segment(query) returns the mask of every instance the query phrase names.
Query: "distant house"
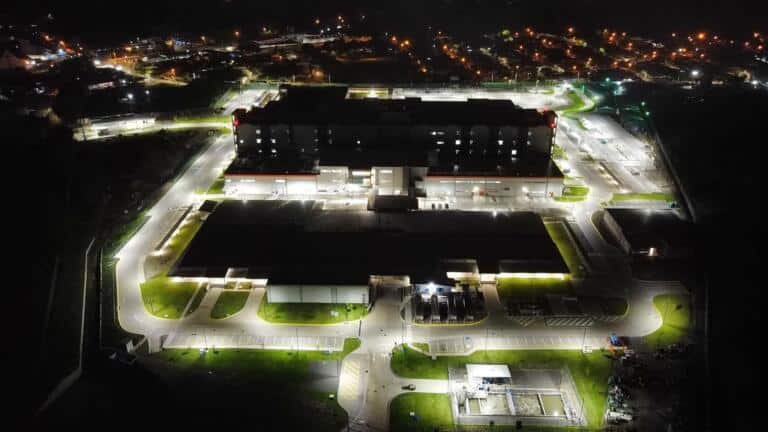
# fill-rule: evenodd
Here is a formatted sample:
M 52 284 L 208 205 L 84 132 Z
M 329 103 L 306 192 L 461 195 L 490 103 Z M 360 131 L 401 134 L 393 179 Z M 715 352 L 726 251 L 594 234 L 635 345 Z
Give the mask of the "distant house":
M 24 56 L 18 55 L 6 48 L 0 55 L 0 70 L 7 70 L 22 69 L 27 67 L 28 63 Z

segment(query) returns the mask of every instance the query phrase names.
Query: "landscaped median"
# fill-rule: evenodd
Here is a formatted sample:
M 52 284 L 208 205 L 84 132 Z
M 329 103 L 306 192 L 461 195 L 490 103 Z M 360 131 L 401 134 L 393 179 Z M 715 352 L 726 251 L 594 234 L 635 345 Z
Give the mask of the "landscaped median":
M 558 202 L 580 202 L 586 200 L 589 193 L 589 187 L 578 185 L 567 185 L 564 186 L 562 195 L 553 199 Z
M 614 193 L 611 198 L 609 202 L 636 201 L 657 201 L 674 202 L 675 200 L 673 195 L 666 193 L 662 193 L 657 193 Z
M 187 282 L 175 281 L 167 275 L 173 264 L 177 261 L 202 225 L 203 221 L 199 216 L 193 212 L 179 226 L 170 238 L 158 252 L 148 255 L 145 261 L 145 271 L 149 274 L 154 276 L 146 280 L 140 287 L 143 301 L 146 308 L 151 314 L 161 318 L 178 319 L 197 289 L 202 284 L 195 282 Z M 195 310 L 202 299 L 203 294 L 199 294 L 190 306 L 190 312 Z
M 210 123 L 212 124 L 219 123 L 225 126 L 231 125 L 232 117 L 228 115 L 205 114 L 201 115 L 177 116 L 173 118 L 174 122 L 179 123 Z
M 144 263 L 146 274 L 156 277 L 164 277 L 181 256 L 189 244 L 202 226 L 203 222 L 200 214 L 192 210 L 185 220 L 183 220 L 172 235 L 162 247 L 162 248 L 148 255 Z
M 557 109 L 558 113 L 565 116 L 570 116 L 575 113 L 586 112 L 591 110 L 594 108 L 594 104 L 585 95 L 581 95 L 577 92 L 573 90 L 569 90 L 566 94 L 570 103 L 569 105 L 561 109 Z
M 602 426 L 606 405 L 608 385 L 608 379 L 612 372 L 612 359 L 607 353 L 600 351 L 585 354 L 576 350 L 515 350 L 479 351 L 467 356 L 438 356 L 435 360 L 412 349 L 402 349 L 398 347 L 392 352 L 391 367 L 394 373 L 404 378 L 448 379 L 448 368 L 462 368 L 469 364 L 506 364 L 511 369 L 558 369 L 567 367 L 572 376 L 579 394 L 583 401 L 588 427 L 597 429 Z M 420 394 L 416 393 L 393 404 L 390 408 L 390 425 L 399 425 L 406 428 L 402 430 L 431 430 L 435 427 L 443 427 L 446 420 L 439 398 L 426 398 Z M 414 422 L 409 415 L 409 406 L 419 408 L 423 412 L 415 411 L 418 416 L 423 416 L 418 428 L 405 427 Z M 437 413 L 430 414 L 429 403 L 435 403 Z M 427 420 L 436 422 L 428 425 Z M 449 410 L 447 419 L 451 419 Z
M 205 193 L 207 194 L 219 195 L 224 194 L 225 179 L 223 175 L 218 177 Z
M 200 380 L 204 380 L 208 390 L 213 387 L 216 397 L 206 402 L 213 412 L 231 412 L 234 416 L 238 412 L 256 407 L 264 414 L 260 417 L 262 429 L 272 430 L 272 426 L 280 425 L 279 430 L 304 430 L 336 432 L 347 426 L 347 414 L 337 401 L 334 392 L 320 391 L 328 377 L 313 372 L 314 366 L 329 362 L 338 362 L 360 346 L 360 339 L 345 339 L 343 351 L 339 352 L 242 349 L 215 349 L 204 351 L 196 349 L 167 349 L 150 356 L 157 360 L 169 363 L 174 368 L 174 375 L 184 378 L 176 380 L 182 386 L 189 382 L 190 392 L 198 391 Z
M 563 147 L 560 146 L 555 144 L 554 146 L 553 144 L 552 154 L 552 158 L 556 160 L 565 160 L 567 159 L 567 155 Z
M 570 272 L 573 277 L 584 277 L 583 265 L 576 249 L 577 246 L 573 243 L 563 222 L 563 223 L 545 223 L 545 228 L 558 249 L 565 262 Z
M 267 303 L 266 295 L 262 300 L 258 310 L 258 316 L 264 320 L 272 323 L 289 324 L 333 324 L 360 319 L 368 313 L 367 305 L 358 304 L 305 303 Z
M 645 342 L 650 346 L 654 348 L 660 348 L 672 344 L 682 342 L 690 330 L 691 326 L 692 317 L 690 297 L 684 294 L 676 294 L 672 295 L 661 295 L 654 297 L 653 302 L 654 306 L 662 317 L 662 325 L 654 332 L 644 337 Z

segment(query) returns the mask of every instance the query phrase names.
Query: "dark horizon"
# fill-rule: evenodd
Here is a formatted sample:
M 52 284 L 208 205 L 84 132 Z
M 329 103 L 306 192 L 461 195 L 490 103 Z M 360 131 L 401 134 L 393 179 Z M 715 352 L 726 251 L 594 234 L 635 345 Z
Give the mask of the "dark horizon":
M 534 3 L 517 0 L 498 1 L 488 0 L 429 0 L 419 3 L 399 0 L 363 7 L 351 0 L 334 0 L 327 2 L 315 2 L 308 0 L 287 0 L 279 4 L 233 0 L 216 0 L 206 4 L 185 4 L 181 7 L 178 2 L 138 0 L 127 7 L 115 7 L 113 3 L 88 0 L 79 0 L 65 3 L 46 1 L 17 5 L 11 10 L 1 10 L 0 20 L 7 22 L 41 21 L 50 12 L 54 16 L 53 28 L 65 34 L 77 34 L 85 39 L 144 36 L 158 32 L 210 31 L 235 27 L 245 31 L 273 23 L 297 26 L 310 25 L 313 16 L 323 18 L 336 13 L 363 16 L 374 26 L 382 30 L 401 31 L 428 22 L 434 26 L 443 26 L 458 34 L 465 32 L 490 32 L 504 27 L 537 26 L 543 31 L 558 31 L 570 25 L 589 32 L 603 27 L 616 28 L 647 36 L 658 36 L 672 31 L 681 32 L 709 31 L 735 38 L 757 31 L 765 30 L 764 17 L 768 15 L 768 4 L 754 5 L 744 1 L 739 8 L 731 4 L 724 9 L 721 2 L 685 0 L 681 2 L 666 2 L 655 0 L 636 6 L 603 0 L 588 0 L 584 2 Z

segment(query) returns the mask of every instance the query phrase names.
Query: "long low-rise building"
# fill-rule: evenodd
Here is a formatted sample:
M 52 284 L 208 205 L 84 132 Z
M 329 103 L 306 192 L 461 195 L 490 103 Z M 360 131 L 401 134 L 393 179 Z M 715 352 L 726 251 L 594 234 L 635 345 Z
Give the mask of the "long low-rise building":
M 237 157 L 225 173 L 225 191 L 230 195 L 249 196 L 267 195 L 292 196 L 335 194 L 409 195 L 416 197 L 443 198 L 471 196 L 558 196 L 562 193 L 563 176 L 551 159 L 558 118 L 554 112 L 523 109 L 508 100 L 422 101 L 417 98 L 395 99 L 349 99 L 346 87 L 325 87 L 286 87 L 279 98 L 251 111 L 239 110 L 233 115 L 234 135 Z
M 170 273 L 172 277 L 189 280 L 222 282 L 236 280 L 246 280 L 266 285 L 268 302 L 367 303 L 375 296 L 376 285 L 395 282 L 408 285 L 451 286 L 464 279 L 491 280 L 497 277 L 567 277 L 568 269 L 538 215 L 530 212 L 492 213 L 455 211 L 433 212 L 382 213 L 364 211 L 324 211 L 321 204 L 313 201 L 243 200 L 220 203 L 206 220 L 183 256 Z

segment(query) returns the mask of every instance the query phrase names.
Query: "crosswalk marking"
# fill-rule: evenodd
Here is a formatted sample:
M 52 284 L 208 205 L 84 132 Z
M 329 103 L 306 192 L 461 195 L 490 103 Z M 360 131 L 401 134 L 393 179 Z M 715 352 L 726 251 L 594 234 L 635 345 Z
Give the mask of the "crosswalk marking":
M 594 325 L 594 319 L 591 317 L 564 317 L 560 318 L 545 318 L 545 325 L 552 327 L 588 327 Z

